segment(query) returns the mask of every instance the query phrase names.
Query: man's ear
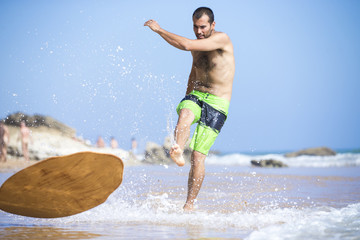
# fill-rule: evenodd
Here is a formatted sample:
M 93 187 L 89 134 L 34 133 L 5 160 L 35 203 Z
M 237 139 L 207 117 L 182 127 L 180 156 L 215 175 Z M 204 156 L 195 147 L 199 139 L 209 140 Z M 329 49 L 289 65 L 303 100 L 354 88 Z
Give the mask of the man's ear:
M 215 27 L 215 23 L 216 25 L 215 20 L 211 25 L 211 27 L 214 31 Z

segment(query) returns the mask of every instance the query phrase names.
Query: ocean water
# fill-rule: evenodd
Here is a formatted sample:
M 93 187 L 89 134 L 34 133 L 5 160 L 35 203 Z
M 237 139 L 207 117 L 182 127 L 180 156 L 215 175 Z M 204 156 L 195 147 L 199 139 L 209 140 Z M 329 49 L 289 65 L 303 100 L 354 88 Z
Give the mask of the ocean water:
M 271 154 L 254 156 L 239 154 L 219 156 L 211 156 L 207 159 L 206 176 L 196 204 L 196 210 L 192 213 L 183 213 L 182 208 L 186 196 L 189 165 L 181 168 L 172 165 L 155 165 L 125 166 L 123 183 L 108 199 L 104 204 L 83 213 L 68 217 L 55 219 L 41 219 L 18 216 L 0 211 L 0 239 L 360 239 L 360 154 L 344 153 L 333 157 L 312 157 L 306 156 L 287 159 L 281 155 Z M 290 167 L 274 169 L 258 168 L 250 166 L 250 159 L 280 159 Z M 1 184 L 15 172 L 8 172 L 0 174 Z

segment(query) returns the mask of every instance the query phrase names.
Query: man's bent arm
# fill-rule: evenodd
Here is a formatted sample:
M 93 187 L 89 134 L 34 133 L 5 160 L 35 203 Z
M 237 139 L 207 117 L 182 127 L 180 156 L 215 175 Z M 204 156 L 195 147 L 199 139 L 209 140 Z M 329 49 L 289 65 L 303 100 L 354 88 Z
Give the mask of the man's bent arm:
M 174 34 L 163 29 L 159 29 L 157 32 L 160 36 L 170 44 L 175 47 L 181 50 L 190 51 L 187 48 L 188 43 L 187 43 L 190 39 Z
M 200 39 L 194 40 L 183 37 L 167 31 L 159 26 L 157 22 L 153 20 L 148 20 L 144 25 L 150 27 L 153 31 L 157 33 L 165 40 L 170 44 L 175 47 L 181 50 L 190 51 L 211 51 L 223 48 L 223 47 L 229 39 L 226 34 L 222 33 L 218 33 L 208 38 L 204 39 Z

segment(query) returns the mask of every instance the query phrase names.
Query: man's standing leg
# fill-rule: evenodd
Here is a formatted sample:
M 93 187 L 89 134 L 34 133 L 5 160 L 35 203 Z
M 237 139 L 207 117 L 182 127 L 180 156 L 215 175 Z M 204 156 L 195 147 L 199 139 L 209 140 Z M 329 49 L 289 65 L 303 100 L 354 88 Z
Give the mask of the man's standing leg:
M 184 210 L 191 211 L 193 208 L 194 202 L 199 192 L 203 182 L 205 175 L 205 161 L 206 155 L 196 151 L 192 151 L 191 162 L 191 168 L 189 173 L 188 184 L 188 191 L 187 198 L 186 202 L 184 206 Z

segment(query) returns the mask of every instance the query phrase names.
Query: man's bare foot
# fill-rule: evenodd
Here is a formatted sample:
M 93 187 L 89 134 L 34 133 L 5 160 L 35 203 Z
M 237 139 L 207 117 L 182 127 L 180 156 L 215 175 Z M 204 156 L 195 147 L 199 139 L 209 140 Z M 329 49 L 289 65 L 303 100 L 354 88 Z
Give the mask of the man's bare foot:
M 185 203 L 184 207 L 183 208 L 184 212 L 192 212 L 194 209 L 193 203 Z
M 183 152 L 178 144 L 174 144 L 171 148 L 170 152 L 170 156 L 173 161 L 179 166 L 183 166 L 185 165 L 185 161 L 182 154 Z

